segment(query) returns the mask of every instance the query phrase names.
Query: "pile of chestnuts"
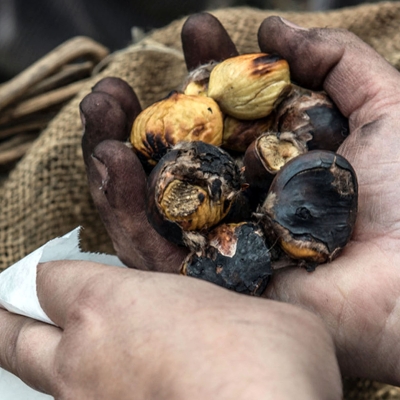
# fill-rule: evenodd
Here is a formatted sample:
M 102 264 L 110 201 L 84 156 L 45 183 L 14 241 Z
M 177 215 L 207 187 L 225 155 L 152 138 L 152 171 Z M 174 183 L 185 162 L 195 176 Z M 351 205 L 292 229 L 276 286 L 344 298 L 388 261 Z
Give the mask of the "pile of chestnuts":
M 348 122 L 326 93 L 307 90 L 292 83 L 288 63 L 277 55 L 254 53 L 233 56 L 220 60 L 212 60 L 191 70 L 181 88 L 143 110 L 134 121 L 130 137 L 132 147 L 148 173 L 147 214 L 149 221 L 156 231 L 174 243 L 189 248 L 190 252 L 180 269 L 183 274 L 203 279 L 242 293 L 261 295 L 276 265 L 300 265 L 311 271 L 319 264 L 329 262 L 337 256 L 351 237 L 356 218 L 358 193 L 356 174 L 348 161 L 335 152 L 349 133 Z

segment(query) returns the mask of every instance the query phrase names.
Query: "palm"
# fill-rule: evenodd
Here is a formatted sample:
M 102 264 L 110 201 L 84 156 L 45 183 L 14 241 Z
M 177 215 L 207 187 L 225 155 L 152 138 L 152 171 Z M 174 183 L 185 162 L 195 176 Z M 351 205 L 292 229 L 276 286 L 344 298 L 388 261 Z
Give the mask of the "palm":
M 400 260 L 400 208 L 397 201 L 400 197 L 400 147 L 398 136 L 400 121 L 400 74 L 356 37 L 344 31 L 324 30 L 299 30 L 286 25 L 275 16 L 264 21 L 259 30 L 259 43 L 261 51 L 279 54 L 288 60 L 294 80 L 303 86 L 312 89 L 324 88 L 350 121 L 351 134 L 339 150 L 352 164 L 358 176 L 359 188 L 359 208 L 357 221 L 352 240 L 334 262 L 319 266 L 312 274 L 297 268 L 285 268 L 277 271 L 264 296 L 300 305 L 318 314 L 325 322 L 333 335 L 338 351 L 338 356 L 344 373 L 372 377 L 377 380 L 400 383 L 400 353 L 397 349 L 397 333 L 400 329 L 400 311 L 396 305 L 400 295 L 400 275 L 397 270 Z M 88 174 L 93 198 L 102 215 L 119 256 L 129 264 L 140 268 L 176 272 L 184 254 L 155 235 L 144 217 L 144 193 L 124 184 L 127 173 L 136 183 L 135 187 L 145 190 L 143 172 L 135 166 L 138 162 L 122 143 L 114 143 L 112 147 L 99 145 L 94 151 L 95 158 L 104 164 L 108 176 L 100 176 L 92 158 L 88 158 Z M 189 39 L 185 51 L 186 60 L 189 67 L 213 58 L 224 48 L 223 58 L 236 51 L 224 29 L 209 16 L 201 15 L 185 25 Z M 203 42 L 194 38 L 207 36 L 212 30 L 217 38 L 212 47 L 195 48 L 194 44 Z M 84 114 L 96 116 L 88 104 L 95 102 L 92 97 L 81 110 Z M 94 137 L 96 130 L 85 125 L 85 137 Z M 127 171 L 127 160 L 132 166 L 132 171 Z M 124 157 L 113 157 L 124 152 Z
M 378 360 L 390 363 L 393 353 L 393 343 L 388 339 L 388 329 L 395 332 L 400 328 L 399 310 L 395 307 L 400 295 L 400 276 L 398 269 L 400 262 L 400 209 L 397 205 L 400 197 L 400 161 L 398 157 L 400 150 L 396 129 L 400 122 L 383 115 L 397 116 L 400 105 L 400 98 L 398 103 L 384 110 L 368 108 L 368 113 L 371 123 L 367 125 L 358 123 L 359 117 L 365 110 L 360 110 L 351 117 L 352 133 L 339 150 L 353 165 L 357 173 L 359 185 L 359 206 L 357 222 L 352 240 L 337 259 L 330 264 L 320 266 L 311 274 L 302 269 L 283 270 L 277 273 L 267 291 L 266 296 L 301 305 L 321 316 L 325 321 L 333 334 L 338 350 L 339 359 L 345 372 L 369 375 L 371 370 L 379 371 L 383 368 Z M 359 369 L 360 359 L 362 359 L 365 370 Z

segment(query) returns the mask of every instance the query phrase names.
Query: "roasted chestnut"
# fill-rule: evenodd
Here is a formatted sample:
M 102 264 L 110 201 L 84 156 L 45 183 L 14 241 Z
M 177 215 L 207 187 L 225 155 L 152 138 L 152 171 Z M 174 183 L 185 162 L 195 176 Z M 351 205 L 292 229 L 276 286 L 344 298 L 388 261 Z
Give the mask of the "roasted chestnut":
M 237 292 L 258 296 L 262 294 L 265 289 L 272 271 L 270 260 L 270 254 L 262 231 L 256 224 L 247 222 L 236 224 L 222 224 L 209 233 L 207 246 L 200 253 L 192 252 L 184 261 L 182 267 L 182 274 L 202 279 Z
M 349 134 L 349 130 L 348 119 L 343 116 L 340 111 L 325 92 L 316 92 L 293 85 L 289 95 L 285 97 L 276 109 L 275 128 L 278 132 L 293 132 L 299 140 L 306 144 L 309 150 L 314 150 L 318 149 L 325 150 L 336 151 L 340 145 Z
M 204 244 L 203 234 L 222 220 L 229 212 L 234 201 L 241 189 L 241 182 L 240 171 L 231 156 L 223 150 L 215 146 L 200 141 L 180 143 L 164 156 L 150 174 L 148 181 L 148 204 L 147 213 L 149 221 L 159 233 L 175 243 L 194 249 L 200 249 Z
M 299 260 L 309 269 L 313 269 L 316 265 L 334 259 L 348 242 L 352 234 L 356 219 L 358 196 L 358 188 L 356 174 L 349 162 L 343 157 L 330 151 L 314 150 L 294 158 L 281 169 L 273 180 L 267 198 L 258 211 L 264 216 L 262 220 L 266 236 L 273 240 L 278 240 L 282 248 L 291 258 Z
M 221 147 L 230 151 L 241 153 L 244 153 L 252 142 L 261 135 L 267 132 L 272 128 L 273 120 L 270 116 L 264 118 L 252 120 L 242 120 L 229 116 L 225 116 L 224 120 L 223 137 Z
M 255 53 L 253 54 L 245 54 L 227 59 L 215 66 L 211 72 L 208 87 L 208 95 L 216 100 L 223 112 L 238 119 L 256 119 L 265 117 L 271 113 L 278 102 L 291 88 L 289 67 L 287 61 L 278 56 L 262 53 Z
M 305 153 L 307 150 L 303 143 L 296 139 L 295 135 L 289 132 L 286 132 L 279 135 L 272 133 L 267 133 L 260 136 L 250 145 L 246 151 L 244 158 L 244 174 L 246 182 L 252 187 L 260 191 L 260 193 L 267 193 L 270 185 L 277 172 L 288 162 L 299 155 Z
M 203 96 L 185 95 L 175 91 L 170 94 L 167 98 L 157 102 L 143 110 L 137 117 L 134 122 L 130 138 L 133 148 L 145 167 L 153 167 L 170 148 L 182 141 L 189 141 L 198 140 L 218 146 L 222 144 L 223 119 L 221 111 L 215 101 L 209 97 Z
M 184 94 L 189 95 L 202 95 L 207 96 L 209 79 L 211 71 L 217 64 L 214 60 L 200 66 L 194 70 L 189 73 L 187 77 L 182 86 L 181 90 Z

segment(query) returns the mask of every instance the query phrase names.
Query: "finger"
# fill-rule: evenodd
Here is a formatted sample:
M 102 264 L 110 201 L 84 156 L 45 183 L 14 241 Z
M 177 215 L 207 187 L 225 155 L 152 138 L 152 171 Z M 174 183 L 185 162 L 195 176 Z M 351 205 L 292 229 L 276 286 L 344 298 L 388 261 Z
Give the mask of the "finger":
M 30 386 L 39 391 L 49 394 L 55 394 L 56 376 L 55 378 L 54 364 L 56 352 L 62 333 L 60 329 L 31 319 L 10 313 L 4 310 L 0 309 L 0 366 L 17 376 Z
M 84 134 L 82 140 L 82 150 L 85 163 L 89 187 L 94 203 L 98 210 L 105 226 L 109 229 L 112 227 L 110 234 L 114 244 L 120 242 L 122 247 L 126 248 L 126 239 L 122 232 L 118 227 L 118 222 L 101 189 L 102 185 L 102 176 L 95 164 L 96 160 L 92 156 L 94 148 L 101 142 L 108 139 L 114 139 L 122 142 L 126 140 L 129 134 L 128 121 L 126 114 L 122 109 L 119 102 L 111 95 L 105 92 L 98 91 L 88 94 L 82 101 L 79 106 L 84 130 Z M 99 83 L 98 90 L 102 88 L 109 91 L 113 85 L 106 81 L 105 83 Z M 128 265 L 133 266 L 130 262 Z
M 91 192 L 94 200 L 113 243 L 118 256 L 126 265 L 137 268 L 168 272 L 178 272 L 182 261 L 187 253 L 186 249 L 175 246 L 159 235 L 149 224 L 146 214 L 146 175 L 138 159 L 131 149 L 117 141 L 104 141 L 95 148 L 92 161 L 89 165 L 89 177 Z
M 201 65 L 213 61 L 222 61 L 230 57 L 238 55 L 236 47 L 229 35 L 219 20 L 209 13 L 199 13 L 191 16 L 186 20 L 182 28 L 181 37 L 183 50 L 188 71 L 191 71 Z
M 142 109 L 138 98 L 136 94 L 129 84 L 122 79 L 115 77 L 106 77 L 97 82 L 92 89 L 93 92 L 102 92 L 107 93 L 113 97 L 118 101 L 120 106 L 125 113 L 127 117 L 127 123 L 129 130 L 131 129 L 133 122 Z
M 127 116 L 121 107 L 119 102 L 115 98 L 109 94 L 104 92 L 94 92 L 87 95 L 80 103 L 80 111 L 82 122 L 84 129 L 84 134 L 82 140 L 82 145 L 83 157 L 86 165 L 96 145 L 102 141 L 108 139 L 113 139 L 122 141 L 126 141 L 130 133 Z
M 345 30 L 323 29 L 319 28 L 305 29 L 296 26 L 278 17 L 269 17 L 261 24 L 258 34 L 259 47 L 263 52 L 278 53 L 289 62 L 293 80 L 306 87 L 316 90 L 323 88 L 329 93 L 344 115 L 348 117 L 363 106 L 368 105 L 374 110 L 373 104 L 377 102 L 377 96 L 385 95 L 386 100 L 399 90 L 398 75 L 396 70 L 370 47 L 355 35 Z M 378 116 L 370 114 L 367 118 L 373 120 Z

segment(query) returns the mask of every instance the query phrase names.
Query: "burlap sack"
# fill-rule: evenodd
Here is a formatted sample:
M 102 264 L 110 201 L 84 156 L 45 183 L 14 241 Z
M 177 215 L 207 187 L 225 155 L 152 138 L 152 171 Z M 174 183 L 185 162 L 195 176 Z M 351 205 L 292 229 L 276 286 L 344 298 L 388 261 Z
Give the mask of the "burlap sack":
M 114 54 L 108 66 L 91 81 L 54 119 L 13 171 L 0 188 L 0 270 L 10 265 L 50 239 L 68 232 L 78 225 L 83 226 L 82 245 L 85 250 L 113 253 L 111 243 L 94 208 L 88 190 L 80 146 L 82 131 L 78 110 L 78 103 L 90 90 L 94 83 L 105 76 L 117 76 L 127 80 L 137 93 L 143 106 L 147 106 L 179 85 L 185 74 L 185 70 L 180 41 L 180 30 L 184 20 L 179 20 L 162 29 L 155 31 L 141 42 Z M 373 47 L 393 65 L 400 70 L 400 2 L 386 2 L 327 12 L 309 13 L 279 13 L 293 22 L 306 27 L 337 27 L 349 29 Z M 248 8 L 221 9 L 214 12 L 230 33 L 240 52 L 257 51 L 256 33 L 259 25 L 266 16 L 279 14 L 275 11 L 262 11 Z M 354 390 L 354 385 L 350 385 L 345 398 L 400 398 L 388 396 L 386 391 L 385 397 L 376 397 L 376 390 L 385 390 L 379 385 L 372 396 L 371 384 L 367 390 Z

